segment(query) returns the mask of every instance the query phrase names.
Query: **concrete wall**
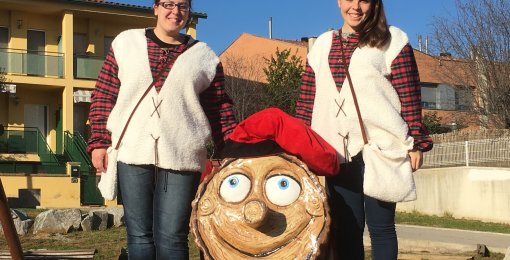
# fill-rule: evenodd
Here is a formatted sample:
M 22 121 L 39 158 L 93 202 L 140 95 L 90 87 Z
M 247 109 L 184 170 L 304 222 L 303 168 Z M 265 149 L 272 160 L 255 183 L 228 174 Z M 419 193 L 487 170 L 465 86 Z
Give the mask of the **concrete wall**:
M 40 207 L 45 208 L 76 208 L 80 207 L 80 182 L 72 182 L 71 176 L 65 175 L 47 175 L 43 174 L 33 175 L 25 175 L 21 174 L 11 175 L 2 174 L 1 178 L 7 198 L 18 198 L 20 189 L 40 190 Z
M 503 223 L 510 224 L 510 168 L 470 167 L 454 167 L 450 168 L 422 169 L 414 174 L 417 190 L 418 200 L 411 202 L 397 203 L 397 211 L 406 212 L 416 211 L 424 214 L 441 216 L 447 213 L 456 218 L 462 218 L 478 220 L 489 222 Z
M 0 177 L 8 200 L 11 207 L 31 207 L 36 206 L 42 208 L 81 208 L 80 187 L 80 180 L 73 180 L 70 175 L 58 174 L 0 174 Z M 105 201 L 104 207 L 123 207 L 115 200 L 111 201 Z M 31 193 L 35 194 L 36 199 L 31 198 Z M 32 205 L 33 202 L 37 204 Z

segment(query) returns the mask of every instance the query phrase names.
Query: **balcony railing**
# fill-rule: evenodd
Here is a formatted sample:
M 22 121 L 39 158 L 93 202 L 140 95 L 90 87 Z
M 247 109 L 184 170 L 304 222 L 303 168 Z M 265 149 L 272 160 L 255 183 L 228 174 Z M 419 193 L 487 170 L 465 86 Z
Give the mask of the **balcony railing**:
M 78 79 L 91 79 L 96 80 L 98 76 L 104 60 L 104 57 L 78 55 L 74 57 L 74 77 Z
M 6 160 L 0 160 L 0 172 L 21 173 L 61 173 L 59 174 L 65 173 L 65 165 L 60 161 L 47 144 L 45 139 L 38 128 L 30 127 L 7 127 L 6 131 L 0 137 L 0 153 L 7 154 L 16 155 L 31 154 L 38 155 L 41 161 L 35 162 L 17 161 L 13 155 L 11 160 L 8 155 Z
M 80 162 L 81 172 L 85 172 L 89 173 L 92 169 L 92 163 L 90 155 L 86 152 L 86 142 L 82 135 L 78 131 L 73 134 L 65 130 L 64 135 L 64 151 L 66 155 L 71 161 L 76 162 Z
M 64 74 L 64 53 L 55 53 L 35 51 L 31 51 L 16 49 L 0 49 L 0 68 L 3 68 L 6 73 L 11 74 L 55 77 L 62 78 Z

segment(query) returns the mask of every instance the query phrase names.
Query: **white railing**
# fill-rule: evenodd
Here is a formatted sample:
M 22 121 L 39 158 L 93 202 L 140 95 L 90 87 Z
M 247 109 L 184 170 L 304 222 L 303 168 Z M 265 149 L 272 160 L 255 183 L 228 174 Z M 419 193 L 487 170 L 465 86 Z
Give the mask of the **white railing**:
M 487 166 L 510 167 L 510 138 L 504 138 L 477 140 L 459 142 L 441 143 L 435 144 L 431 151 L 424 153 L 424 162 L 423 167 L 430 168 L 457 166 Z

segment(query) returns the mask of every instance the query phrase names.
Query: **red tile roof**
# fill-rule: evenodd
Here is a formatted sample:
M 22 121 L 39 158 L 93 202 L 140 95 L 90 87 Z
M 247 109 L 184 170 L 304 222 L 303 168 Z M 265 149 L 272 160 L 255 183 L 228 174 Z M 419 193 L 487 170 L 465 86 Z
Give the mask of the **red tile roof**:
M 146 6 L 129 4 L 100 0 L 65 0 L 68 2 L 81 3 L 79 2 L 86 3 L 95 4 L 104 6 L 119 7 L 125 7 L 133 9 L 148 10 L 152 10 L 152 6 Z
M 152 6 L 147 6 L 128 4 L 115 2 L 111 1 L 97 0 L 55 0 L 53 1 L 63 2 L 61 1 L 68 2 L 76 3 L 89 4 L 103 6 L 105 7 L 118 8 L 136 11 L 139 11 L 148 13 L 152 13 Z M 200 18 L 207 18 L 207 14 L 205 13 L 197 12 L 193 12 L 192 15 L 193 15 Z

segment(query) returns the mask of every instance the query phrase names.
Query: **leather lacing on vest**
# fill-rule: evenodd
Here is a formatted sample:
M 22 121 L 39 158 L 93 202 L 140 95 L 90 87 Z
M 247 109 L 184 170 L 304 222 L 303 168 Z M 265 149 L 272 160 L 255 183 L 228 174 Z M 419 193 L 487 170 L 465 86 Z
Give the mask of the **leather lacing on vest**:
M 159 163 L 158 142 L 161 137 L 155 137 L 152 133 L 151 136 L 154 141 L 154 178 L 155 186 L 158 180 L 159 170 Z M 171 53 L 167 48 L 161 50 L 161 54 L 159 58 L 159 66 L 158 66 L 161 71 L 161 76 L 163 75 L 163 71 L 171 64 L 172 59 L 168 57 Z M 154 111 L 150 115 L 152 118 L 156 113 L 158 119 L 162 117 L 159 112 L 159 109 L 163 101 L 162 99 L 157 103 L 153 96 L 152 99 L 152 103 L 154 107 Z M 168 172 L 165 172 L 164 187 L 164 191 L 167 192 L 168 176 Z M 156 90 L 159 94 L 160 88 L 156 88 Z M 161 78 L 157 79 L 161 81 Z

